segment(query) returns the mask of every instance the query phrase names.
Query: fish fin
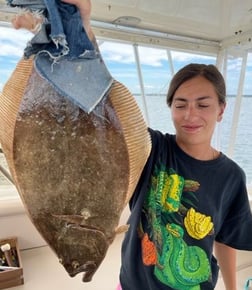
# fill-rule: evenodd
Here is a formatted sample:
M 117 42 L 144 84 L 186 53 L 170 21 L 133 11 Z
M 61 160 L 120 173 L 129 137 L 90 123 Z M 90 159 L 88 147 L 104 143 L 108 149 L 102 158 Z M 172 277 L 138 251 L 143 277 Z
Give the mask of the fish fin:
M 118 234 L 124 233 L 127 232 L 130 226 L 131 225 L 128 224 L 119 226 L 115 229 L 115 233 Z

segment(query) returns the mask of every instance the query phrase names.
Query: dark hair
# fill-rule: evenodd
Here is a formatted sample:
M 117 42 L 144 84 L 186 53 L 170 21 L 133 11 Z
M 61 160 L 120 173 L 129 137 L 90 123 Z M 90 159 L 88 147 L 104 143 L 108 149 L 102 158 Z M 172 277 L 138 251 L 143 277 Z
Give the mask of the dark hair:
M 220 103 L 226 103 L 226 90 L 225 81 L 222 75 L 216 66 L 210 64 L 210 65 L 194 63 L 192 63 L 187 65 L 178 71 L 173 77 L 170 83 L 169 89 L 167 95 L 167 103 L 169 107 L 171 106 L 173 99 L 173 97 L 176 91 L 179 87 L 181 85 L 186 81 L 191 79 L 197 76 L 202 76 L 212 83 L 215 89 L 218 96 L 219 102 Z

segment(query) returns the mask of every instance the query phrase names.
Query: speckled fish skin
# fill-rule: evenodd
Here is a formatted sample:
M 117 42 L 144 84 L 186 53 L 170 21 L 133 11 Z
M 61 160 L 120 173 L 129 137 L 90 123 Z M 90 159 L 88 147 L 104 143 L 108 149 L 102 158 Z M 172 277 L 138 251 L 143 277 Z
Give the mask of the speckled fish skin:
M 88 115 L 80 109 L 61 96 L 33 70 L 22 101 L 16 123 L 14 145 L 15 170 L 18 177 L 17 181 L 25 204 L 34 223 L 43 236 L 56 253 L 69 274 L 73 276 L 81 271 L 87 272 L 83 279 L 88 282 L 104 258 L 109 245 L 113 241 L 126 196 L 128 182 L 129 168 L 128 155 L 123 135 L 114 112 L 108 99 L 99 105 L 92 114 Z
M 36 56 L 32 55 L 29 59 L 21 59 L 0 95 L 0 141 L 14 181 L 29 216 L 31 220 L 42 236 L 55 253 L 66 270 L 71 277 L 83 272 L 83 282 L 90 282 L 93 276 L 105 257 L 108 249 L 115 237 L 122 211 L 132 195 L 150 152 L 151 148 L 151 140 L 143 117 L 133 97 L 125 86 L 114 80 L 105 96 L 97 94 L 92 90 L 93 95 L 99 97 L 99 102 L 91 112 L 85 110 L 67 94 L 63 94 L 41 72 L 36 65 Z M 82 82 L 76 81 L 76 71 L 71 73 L 62 69 L 63 79 L 80 89 L 81 94 L 77 96 L 82 99 L 91 98 L 86 86 Z M 90 87 L 101 88 L 102 82 L 93 83 L 94 77 Z M 90 79 L 89 69 L 85 78 Z

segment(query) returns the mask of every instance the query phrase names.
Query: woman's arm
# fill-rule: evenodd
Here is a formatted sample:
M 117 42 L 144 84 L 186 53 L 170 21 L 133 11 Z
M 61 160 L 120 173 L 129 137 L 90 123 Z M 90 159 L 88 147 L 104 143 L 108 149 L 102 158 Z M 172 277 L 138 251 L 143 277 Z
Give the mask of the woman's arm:
M 91 28 L 91 22 L 90 24 L 91 14 L 91 8 L 92 10 L 91 0 L 62 0 L 63 2 L 77 6 L 80 12 L 83 24 L 83 26 L 90 40 L 97 50 L 98 52 L 98 46 L 96 41 L 95 36 Z
M 223 279 L 226 289 L 227 290 L 235 290 L 237 289 L 236 284 L 237 286 L 236 279 L 236 250 L 224 244 L 219 243 L 215 241 L 215 254 L 218 261 Z

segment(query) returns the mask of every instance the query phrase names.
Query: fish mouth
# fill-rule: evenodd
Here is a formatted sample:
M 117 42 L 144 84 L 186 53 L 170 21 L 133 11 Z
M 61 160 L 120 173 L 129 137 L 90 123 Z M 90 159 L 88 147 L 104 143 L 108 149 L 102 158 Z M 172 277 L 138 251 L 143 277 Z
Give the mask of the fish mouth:
M 91 281 L 94 274 L 98 268 L 98 266 L 95 262 L 91 261 L 89 261 L 84 264 L 80 266 L 75 269 L 68 269 L 68 268 L 66 265 L 65 267 L 67 271 L 68 272 L 70 277 L 74 277 L 78 274 L 82 272 L 84 272 L 82 280 L 84 282 L 89 282 Z

